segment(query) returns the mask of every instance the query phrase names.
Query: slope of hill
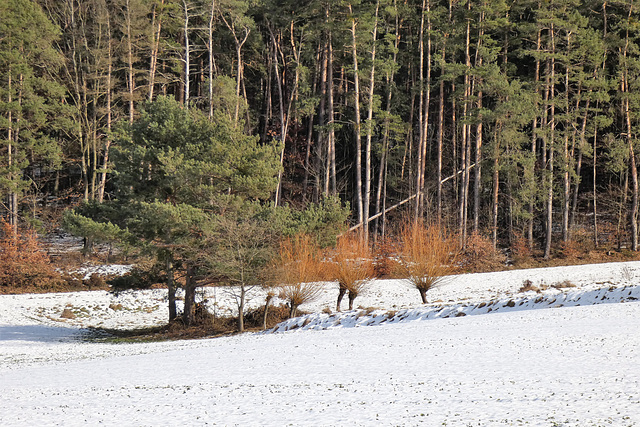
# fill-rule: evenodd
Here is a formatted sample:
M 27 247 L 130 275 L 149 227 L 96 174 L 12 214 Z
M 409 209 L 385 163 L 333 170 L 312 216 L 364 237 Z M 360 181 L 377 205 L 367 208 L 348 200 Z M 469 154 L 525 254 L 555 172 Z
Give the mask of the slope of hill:
M 4 425 L 239 425 L 639 425 L 640 381 L 637 367 L 640 362 L 640 304 L 633 301 L 640 296 L 636 284 L 640 263 L 620 263 L 459 276 L 429 295 L 434 303 L 420 307 L 417 294 L 401 281 L 378 281 L 358 303 L 380 309 L 329 314 L 316 313 L 281 326 L 278 330 L 297 328 L 286 333 L 250 334 L 215 339 L 118 345 L 83 341 L 83 327 L 97 322 L 128 327 L 162 321 L 165 308 L 160 291 L 114 297 L 102 292 L 0 297 L 0 415 Z M 524 279 L 550 286 L 546 291 L 518 293 Z M 329 289 L 323 299 L 306 308 L 318 311 L 333 304 L 334 293 Z M 59 319 L 65 307 L 77 311 L 75 319 Z M 390 310 L 397 311 L 386 322 L 371 322 Z M 227 297 L 218 290 L 217 304 L 222 307 Z M 551 287 L 568 281 L 576 287 Z M 122 309 L 109 308 L 110 304 L 122 304 Z

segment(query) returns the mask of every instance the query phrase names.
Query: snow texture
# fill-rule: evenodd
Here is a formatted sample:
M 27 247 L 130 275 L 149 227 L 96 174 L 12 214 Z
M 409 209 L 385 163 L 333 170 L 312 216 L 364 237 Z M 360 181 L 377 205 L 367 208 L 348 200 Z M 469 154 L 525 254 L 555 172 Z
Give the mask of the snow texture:
M 640 303 L 640 262 L 633 262 L 462 275 L 427 293 L 430 304 L 420 305 L 418 292 L 403 280 L 377 280 L 355 303 L 365 308 L 339 313 L 323 313 L 334 306 L 338 286 L 329 283 L 324 297 L 302 308 L 312 314 L 287 321 L 270 331 L 223 338 L 137 344 L 112 344 L 85 340 L 88 327 L 131 328 L 161 324 L 167 317 L 165 293 L 159 289 L 115 296 L 102 291 L 75 293 L 0 296 L 0 421 L 3 426 L 48 425 L 137 425 L 141 426 L 184 425 L 302 425 L 387 425 L 391 426 L 438 425 L 634 426 L 640 424 Z M 217 313 L 234 314 L 233 291 L 211 288 L 201 295 Z M 519 292 L 525 279 L 546 291 Z M 263 303 L 263 294 L 255 292 L 249 305 L 253 308 Z

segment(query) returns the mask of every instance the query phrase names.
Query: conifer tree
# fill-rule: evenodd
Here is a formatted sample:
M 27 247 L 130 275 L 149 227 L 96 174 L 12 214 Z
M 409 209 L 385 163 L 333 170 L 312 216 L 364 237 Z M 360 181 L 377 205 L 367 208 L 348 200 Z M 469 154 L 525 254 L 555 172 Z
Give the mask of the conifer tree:
M 10 223 L 17 233 L 21 198 L 30 185 L 28 167 L 39 167 L 44 170 L 57 168 L 60 163 L 61 149 L 57 138 L 63 135 L 68 128 L 65 119 L 68 110 L 63 106 L 65 93 L 62 86 L 55 81 L 55 73 L 61 64 L 61 57 L 52 45 L 61 32 L 49 21 L 39 5 L 30 0 L 8 0 L 0 3 L 0 95 L 0 148 L 2 155 L 0 162 L 0 191 L 5 199 Z

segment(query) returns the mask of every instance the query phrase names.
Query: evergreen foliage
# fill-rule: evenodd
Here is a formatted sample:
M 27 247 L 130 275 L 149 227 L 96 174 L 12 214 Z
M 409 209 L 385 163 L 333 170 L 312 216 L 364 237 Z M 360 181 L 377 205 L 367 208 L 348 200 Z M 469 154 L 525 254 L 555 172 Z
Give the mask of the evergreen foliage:
M 239 0 L 192 1 L 92 0 L 72 3 L 49 0 L 6 0 L 0 8 L 0 102 L 0 183 L 6 216 L 15 228 L 19 220 L 35 222 L 57 203 L 107 201 L 121 213 L 101 219 L 136 235 L 126 218 L 137 217 L 136 227 L 148 227 L 133 210 L 149 208 L 142 202 L 192 206 L 211 216 L 237 211 L 245 200 L 272 202 L 272 213 L 255 214 L 276 224 L 287 237 L 299 231 L 314 234 L 322 246 L 332 245 L 340 228 L 325 229 L 326 223 L 339 224 L 347 204 L 352 215 L 351 225 L 365 229 L 365 238 L 385 238 L 399 218 L 435 221 L 460 234 L 463 246 L 473 234 L 490 235 L 493 246 L 509 247 L 524 240 L 530 252 L 547 258 L 579 235 L 590 234 L 593 248 L 603 243 L 638 250 L 640 191 L 637 169 L 640 65 L 639 30 L 640 7 L 632 1 L 560 0 L 487 1 L 410 0 L 307 1 Z M 199 234 L 213 226 L 198 224 Z

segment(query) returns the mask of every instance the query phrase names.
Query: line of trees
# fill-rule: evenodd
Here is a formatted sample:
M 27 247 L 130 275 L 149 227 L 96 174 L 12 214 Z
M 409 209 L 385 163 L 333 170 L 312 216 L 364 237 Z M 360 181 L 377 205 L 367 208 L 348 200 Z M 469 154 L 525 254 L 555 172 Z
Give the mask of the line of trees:
M 353 207 L 353 221 L 375 238 L 385 234 L 393 206 L 404 206 L 412 218 L 438 221 L 458 231 L 464 242 L 473 233 L 487 233 L 494 245 L 518 242 L 549 256 L 555 243 L 570 241 L 575 230 L 589 227 L 594 241 L 615 236 L 618 243 L 638 250 L 638 179 L 636 157 L 639 147 L 640 87 L 640 6 L 632 0 L 296 0 L 1 0 L 0 5 L 0 187 L 4 209 L 11 224 L 36 220 L 41 202 L 75 192 L 81 200 L 101 202 L 114 197 L 112 151 L 119 140 L 113 136 L 116 123 L 135 123 L 145 102 L 164 96 L 173 98 L 186 109 L 199 111 L 212 122 L 225 113 L 225 125 L 245 135 L 255 135 L 263 147 L 279 141 L 277 181 L 270 196 L 275 205 L 300 205 L 336 195 Z

